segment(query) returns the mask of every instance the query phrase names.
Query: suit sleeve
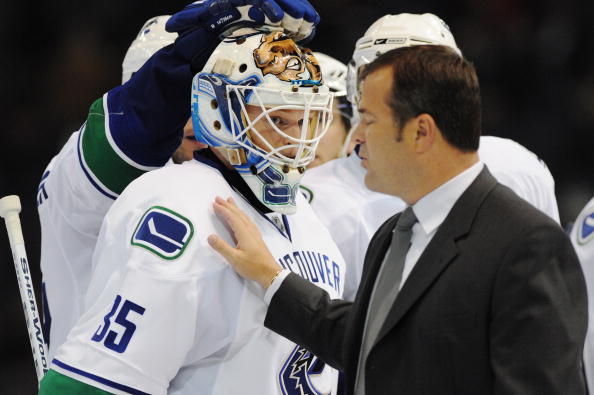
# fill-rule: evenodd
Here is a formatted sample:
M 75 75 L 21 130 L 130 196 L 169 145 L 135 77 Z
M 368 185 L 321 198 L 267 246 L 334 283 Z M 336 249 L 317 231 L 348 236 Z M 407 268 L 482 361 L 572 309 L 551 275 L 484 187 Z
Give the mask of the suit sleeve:
M 347 357 L 346 353 L 353 348 L 350 344 L 346 344 L 347 332 L 349 337 L 360 339 L 363 327 L 350 328 L 353 311 L 353 302 L 338 299 L 332 300 L 326 292 L 295 274 L 291 273 L 285 279 L 272 298 L 270 303 L 265 321 L 265 326 L 292 341 L 305 347 L 311 351 L 325 362 L 339 370 L 344 370 Z M 368 277 L 374 275 L 370 267 L 373 262 L 382 259 L 389 243 L 391 231 L 399 217 L 398 213 L 384 222 L 370 241 L 365 258 L 365 263 L 362 276 L 362 284 L 369 281 Z M 355 303 L 367 303 L 369 288 L 364 293 L 360 286 L 355 299 Z
M 272 298 L 264 324 L 268 328 L 292 341 L 305 347 L 311 351 L 325 362 L 337 369 L 344 369 L 344 342 L 346 327 L 352 303 L 342 300 L 331 300 L 328 294 L 323 290 L 291 272 L 287 277 Z
M 545 394 L 584 394 L 584 381 L 582 371 L 582 351 L 587 324 L 587 304 L 585 282 L 576 256 L 569 241 L 560 228 L 550 225 L 542 225 L 512 244 L 507 252 L 501 265 L 494 285 L 492 303 L 492 320 L 490 326 L 491 363 L 494 375 L 494 394 L 516 395 Z

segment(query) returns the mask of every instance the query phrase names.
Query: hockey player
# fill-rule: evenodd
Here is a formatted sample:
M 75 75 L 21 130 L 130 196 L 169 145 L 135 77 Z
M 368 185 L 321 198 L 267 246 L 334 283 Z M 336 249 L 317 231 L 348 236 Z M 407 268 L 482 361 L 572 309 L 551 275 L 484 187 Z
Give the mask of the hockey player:
M 586 282 L 588 295 L 589 307 L 588 315 L 589 319 L 588 329 L 584 349 L 584 367 L 587 384 L 591 394 L 594 390 L 594 197 L 586 205 L 578 216 L 571 232 L 571 239 L 580 261 Z
M 211 147 L 196 154 L 195 160 L 149 172 L 131 183 L 110 209 L 103 224 L 93 259 L 93 273 L 86 299 L 86 310 L 54 357 L 51 369 L 42 382 L 40 394 L 64 393 L 201 394 L 329 394 L 335 391 L 337 372 L 303 348 L 262 327 L 267 305 L 262 288 L 241 279 L 207 243 L 209 233 L 226 233 L 229 242 L 233 239 L 211 209 L 211 201 L 218 195 L 231 196 L 254 220 L 279 263 L 329 292 L 334 297 L 341 297 L 344 281 L 344 263 L 331 238 L 298 190 L 299 180 L 330 120 L 332 96 L 321 82 L 320 68 L 310 51 L 302 51 L 283 32 L 257 33 L 244 31 L 224 40 L 194 79 L 192 87 L 192 117 L 197 139 Z
M 41 266 L 43 274 L 44 325 L 51 357 L 83 311 L 85 294 L 90 280 L 92 255 L 105 214 L 122 191 L 131 181 L 148 171 L 159 168 L 165 164 L 179 146 L 183 128 L 190 116 L 190 88 L 193 75 L 201 69 L 220 40 L 218 35 L 228 30 L 247 25 L 277 25 L 298 39 L 308 39 L 319 19 L 314 9 L 305 1 L 232 1 L 208 0 L 193 3 L 171 19 L 168 25 L 169 35 L 162 31 L 163 18 L 151 19 L 143 28 L 124 62 L 123 79 L 128 82 L 111 90 L 91 105 L 87 120 L 78 131 L 73 134 L 57 156 L 53 158 L 42 177 L 38 194 L 38 207 L 42 231 Z M 173 40 L 180 33 L 174 45 L 169 45 L 155 54 L 133 75 L 146 55 Z
M 328 228 L 345 259 L 349 270 L 344 297 L 348 300 L 353 300 L 359 284 L 365 253 L 371 237 L 383 222 L 395 213 L 404 209 L 405 203 L 398 198 L 371 191 L 364 186 L 365 171 L 360 164 L 361 160 L 356 154 L 349 157 L 331 161 L 306 173 L 302 185 L 314 210 Z M 559 216 L 554 190 L 554 180 L 546 166 L 530 151 L 512 140 L 489 136 L 483 136 L 480 141 L 479 156 L 499 182 L 509 187 L 526 200 L 558 222 Z M 352 60 L 349 64 L 349 71 L 347 81 L 349 99 L 356 103 L 356 78 L 360 69 L 388 50 L 405 46 L 428 44 L 446 45 L 461 53 L 448 27 L 441 19 L 432 14 L 401 14 L 385 16 L 373 23 L 362 38 L 357 41 Z
M 308 170 L 336 158 L 347 156 L 352 152 L 354 145 L 347 142 L 348 133 L 351 128 L 351 121 L 353 113 L 352 106 L 346 98 L 347 94 L 346 85 L 347 66 L 336 59 L 323 53 L 315 52 L 314 54 L 318 60 L 323 71 L 325 83 L 334 94 L 333 112 L 334 116 L 332 123 L 327 132 L 318 145 L 315 158 L 308 167 Z

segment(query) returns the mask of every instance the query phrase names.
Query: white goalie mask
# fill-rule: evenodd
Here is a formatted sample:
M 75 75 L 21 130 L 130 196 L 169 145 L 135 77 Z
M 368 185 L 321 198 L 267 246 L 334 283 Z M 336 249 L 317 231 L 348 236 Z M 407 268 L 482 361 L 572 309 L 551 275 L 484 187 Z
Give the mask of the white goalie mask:
M 341 97 L 346 96 L 346 84 L 347 66 L 340 61 L 330 56 L 320 52 L 314 52 L 314 55 L 318 61 L 324 75 L 324 83 L 336 97 Z
M 122 84 L 128 81 L 135 72 L 156 52 L 162 48 L 174 42 L 177 37 L 177 33 L 170 33 L 165 30 L 165 24 L 171 15 L 162 15 L 151 18 L 143 25 L 134 41 L 131 44 L 127 51 L 122 64 Z
M 357 40 L 352 59 L 349 63 L 347 77 L 347 96 L 349 101 L 356 104 L 358 100 L 358 77 L 361 67 L 370 63 L 382 54 L 393 49 L 418 45 L 441 45 L 450 47 L 459 54 L 461 53 L 447 24 L 437 16 L 429 13 L 421 14 L 412 14 L 404 13 L 396 15 L 385 15 L 372 24 L 361 39 Z
M 296 210 L 296 197 L 299 192 L 299 184 L 306 167 L 314 158 L 317 145 L 332 120 L 332 95 L 323 83 L 320 68 L 316 59 L 310 50 L 299 48 L 292 39 L 278 31 L 264 33 L 243 29 L 226 38 L 211 55 L 202 72 L 195 75 L 192 85 L 192 121 L 197 140 L 213 147 L 221 147 L 228 161 L 244 179 L 257 198 L 269 209 L 284 214 L 293 214 Z

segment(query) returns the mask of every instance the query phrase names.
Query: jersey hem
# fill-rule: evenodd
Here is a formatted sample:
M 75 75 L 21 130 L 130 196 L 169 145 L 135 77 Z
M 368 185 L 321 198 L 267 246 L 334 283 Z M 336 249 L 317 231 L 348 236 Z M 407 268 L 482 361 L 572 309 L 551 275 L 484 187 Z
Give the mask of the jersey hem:
M 52 368 L 57 371 L 62 373 L 69 372 L 88 379 L 91 381 L 98 383 L 105 387 L 122 391 L 128 394 L 137 395 L 150 395 L 150 394 L 125 385 L 120 383 L 115 382 L 102 377 L 82 370 L 69 365 L 58 360 L 59 359 L 54 358 L 52 362 Z M 61 368 L 56 370 L 56 367 Z M 93 384 L 86 382 L 91 385 Z

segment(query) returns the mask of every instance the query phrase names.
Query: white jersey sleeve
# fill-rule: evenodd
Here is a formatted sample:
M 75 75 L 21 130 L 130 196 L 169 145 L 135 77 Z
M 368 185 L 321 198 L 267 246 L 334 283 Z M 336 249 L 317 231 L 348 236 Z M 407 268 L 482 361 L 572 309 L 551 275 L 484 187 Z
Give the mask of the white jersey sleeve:
M 480 160 L 484 162 L 497 180 L 511 189 L 519 196 L 546 214 L 558 223 L 560 222 L 558 208 L 555 193 L 555 185 L 553 177 L 545 163 L 529 150 L 513 140 L 490 136 L 482 136 L 480 140 L 480 147 L 478 151 Z
M 336 371 L 326 366 L 305 350 L 263 327 L 267 307 L 264 301 L 264 291 L 255 283 L 241 279 L 233 270 L 206 242 L 210 234 L 217 233 L 231 243 L 233 238 L 211 209 L 215 196 L 234 196 L 244 210 L 252 215 L 273 255 L 286 267 L 297 272 L 328 291 L 332 297 L 339 297 L 344 284 L 344 262 L 325 229 L 317 230 L 308 207 L 284 222 L 286 231 L 280 232 L 265 216 L 261 216 L 235 192 L 216 171 L 194 162 L 147 173 L 131 184 L 113 205 L 105 218 L 93 258 L 93 274 L 85 300 L 86 310 L 52 360 L 52 370 L 112 393 L 188 394 L 205 393 L 214 394 L 251 393 L 261 395 L 280 395 L 282 386 L 293 386 L 294 382 L 315 385 L 326 393 L 335 391 Z M 295 366 L 302 366 L 305 371 L 297 372 Z
M 574 247 L 579 258 L 587 285 L 589 311 L 588 312 L 589 322 L 584 351 L 584 364 L 589 392 L 594 392 L 594 197 L 586 205 L 582 211 L 578 216 L 571 232 L 571 240 Z

